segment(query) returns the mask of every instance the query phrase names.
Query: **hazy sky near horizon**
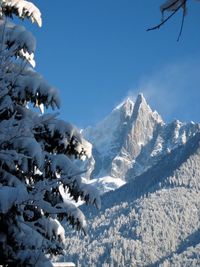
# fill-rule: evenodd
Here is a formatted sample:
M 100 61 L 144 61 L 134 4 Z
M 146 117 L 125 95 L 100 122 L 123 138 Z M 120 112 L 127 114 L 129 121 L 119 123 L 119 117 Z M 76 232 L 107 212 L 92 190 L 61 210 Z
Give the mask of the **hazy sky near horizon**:
M 41 29 L 33 25 L 27 24 L 29 30 L 33 32 L 37 40 L 36 60 L 37 64 L 36 70 L 42 74 L 48 82 L 59 89 L 62 103 L 60 113 L 62 118 L 80 127 L 92 125 L 105 117 L 118 104 L 128 96 L 136 97 L 138 93 L 142 92 L 152 108 L 157 110 L 166 121 L 177 119 L 184 121 L 200 121 L 200 34 L 198 28 L 200 24 L 200 3 L 193 1 L 188 1 L 189 5 L 188 14 L 185 19 L 183 31 L 180 41 L 176 41 L 180 28 L 182 12 L 180 12 L 159 30 L 146 32 L 147 28 L 160 22 L 161 16 L 158 6 L 164 1 L 158 0 L 125 0 L 69 0 L 53 1 L 45 0 L 41 1 L 35 0 L 34 3 L 41 9 L 43 20 L 43 25 Z

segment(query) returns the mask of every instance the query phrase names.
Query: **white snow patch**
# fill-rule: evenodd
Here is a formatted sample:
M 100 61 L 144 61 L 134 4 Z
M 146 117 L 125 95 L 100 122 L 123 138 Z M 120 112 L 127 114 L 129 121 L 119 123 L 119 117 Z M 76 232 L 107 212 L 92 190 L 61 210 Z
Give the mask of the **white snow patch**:
M 100 194 L 101 195 L 109 191 L 113 191 L 122 186 L 126 183 L 125 181 L 119 178 L 114 178 L 110 176 L 104 176 L 106 177 L 99 178 L 88 180 L 86 180 L 84 179 L 86 183 L 90 184 L 97 188 L 99 190 Z

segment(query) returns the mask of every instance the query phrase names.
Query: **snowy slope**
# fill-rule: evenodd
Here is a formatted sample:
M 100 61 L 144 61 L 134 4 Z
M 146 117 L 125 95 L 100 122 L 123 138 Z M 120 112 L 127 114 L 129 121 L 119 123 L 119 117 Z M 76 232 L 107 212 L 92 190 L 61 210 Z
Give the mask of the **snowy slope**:
M 102 196 L 102 210 L 99 212 L 91 208 L 87 215 L 89 219 L 90 230 L 88 236 L 84 238 L 77 235 L 69 234 L 66 240 L 67 258 L 75 262 L 79 262 L 79 266 L 114 266 L 118 267 L 133 266 L 200 266 L 200 189 L 200 134 L 195 134 L 189 141 L 182 145 L 177 147 L 169 153 L 162 156 L 158 162 L 141 175 L 136 177 L 117 190 L 107 193 Z M 85 207 L 81 208 L 85 211 Z
M 118 154 L 123 142 L 123 138 L 126 132 L 127 124 L 131 117 L 133 110 L 134 104 L 129 97 L 126 101 L 114 109 L 109 116 L 106 117 L 103 121 L 99 123 L 94 127 L 89 127 L 84 130 L 83 134 L 89 142 L 90 141 L 93 145 L 93 155 L 96 161 L 95 168 L 93 175 L 95 177 L 111 176 L 111 162 Z
M 84 179 L 85 182 L 94 186 L 98 189 L 101 195 L 105 194 L 107 192 L 115 190 L 122 186 L 126 183 L 125 181 L 119 178 L 114 178 L 110 176 L 104 176 L 106 177 L 99 178 L 88 180 Z
M 183 123 L 178 120 L 165 124 L 157 112 L 152 111 L 143 96 L 139 95 L 135 103 L 128 99 L 112 111 L 110 115 L 95 127 L 85 129 L 85 135 L 93 145 L 94 158 L 96 162 L 93 173 L 94 178 L 90 182 L 104 187 L 104 180 L 101 176 L 108 176 L 108 180 L 114 181 L 118 177 L 127 182 L 116 190 L 104 193 L 102 197 L 102 207 L 99 212 L 92 208 L 87 212 L 85 206 L 81 206 L 89 221 L 89 234 L 85 237 L 72 233 L 70 228 L 66 241 L 66 258 L 82 266 L 109 267 L 142 266 L 155 267 L 200 266 L 200 139 L 200 125 L 194 122 Z

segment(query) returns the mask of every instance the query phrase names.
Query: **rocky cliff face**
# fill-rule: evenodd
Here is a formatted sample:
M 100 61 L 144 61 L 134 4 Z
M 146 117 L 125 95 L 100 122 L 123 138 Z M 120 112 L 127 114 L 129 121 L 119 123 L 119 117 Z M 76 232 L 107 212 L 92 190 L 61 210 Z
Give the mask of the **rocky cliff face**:
M 109 176 L 119 178 L 126 180 L 133 179 L 157 163 L 161 156 L 169 153 L 179 146 L 184 144 L 193 136 L 200 131 L 199 124 L 192 123 L 183 123 L 176 121 L 166 124 L 158 113 L 150 108 L 142 94 L 139 94 L 135 103 L 129 98 L 113 110 L 110 115 L 106 117 L 103 121 L 99 123 L 94 127 L 89 127 L 83 132 L 86 139 L 90 141 L 93 145 L 93 154 L 95 161 L 95 165 L 92 177 L 98 177 Z

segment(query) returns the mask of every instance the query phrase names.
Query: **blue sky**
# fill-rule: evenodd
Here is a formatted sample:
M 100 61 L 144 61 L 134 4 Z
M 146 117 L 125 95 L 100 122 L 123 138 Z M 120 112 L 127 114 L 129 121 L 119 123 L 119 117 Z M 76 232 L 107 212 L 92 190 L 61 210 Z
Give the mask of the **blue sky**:
M 163 2 L 159 0 L 67 0 L 53 1 L 45 0 L 41 1 L 37 0 L 33 1 L 41 10 L 43 19 L 43 25 L 41 29 L 33 25 L 28 24 L 28 28 L 33 32 L 37 40 L 37 50 L 36 55 L 37 69 L 47 80 L 51 84 L 59 89 L 61 97 L 62 105 L 60 112 L 62 118 L 80 127 L 94 124 L 103 118 L 119 103 L 128 96 L 136 97 L 139 92 L 143 92 L 152 108 L 157 110 L 166 121 L 177 119 L 184 121 L 200 121 L 200 35 L 198 30 L 200 23 L 200 3 L 193 1 L 187 1 L 190 3 L 187 17 L 186 17 L 182 36 L 179 42 L 176 41 L 179 32 L 181 21 L 181 12 L 158 31 L 146 32 L 147 28 L 159 23 L 161 15 L 158 6 Z

